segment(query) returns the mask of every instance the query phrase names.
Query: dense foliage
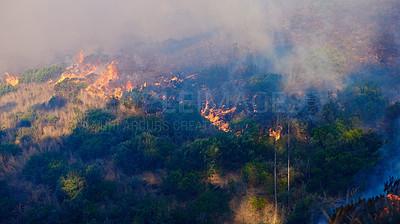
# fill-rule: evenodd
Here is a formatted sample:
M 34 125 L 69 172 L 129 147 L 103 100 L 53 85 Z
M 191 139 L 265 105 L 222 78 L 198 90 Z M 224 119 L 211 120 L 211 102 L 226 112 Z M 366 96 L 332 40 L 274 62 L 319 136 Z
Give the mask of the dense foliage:
M 23 73 L 19 79 L 20 83 L 29 83 L 33 82 L 40 83 L 46 82 L 59 76 L 63 71 L 64 70 L 62 66 L 58 65 L 50 65 L 52 66 L 45 67 L 38 69 L 29 69 L 23 72 Z
M 18 88 L 16 85 L 15 87 L 9 84 L 1 84 L 0 87 L 0 97 L 8 94 L 9 93 L 14 92 L 18 90 Z

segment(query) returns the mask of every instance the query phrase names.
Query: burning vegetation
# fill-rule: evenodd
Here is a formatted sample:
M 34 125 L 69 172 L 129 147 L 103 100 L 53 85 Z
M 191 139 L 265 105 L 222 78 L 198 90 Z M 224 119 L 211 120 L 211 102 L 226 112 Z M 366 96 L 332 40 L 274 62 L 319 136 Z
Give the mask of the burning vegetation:
M 18 84 L 19 82 L 17 77 L 9 75 L 10 74 L 6 72 L 5 75 L 7 76 L 6 80 L 7 84 L 9 84 L 13 86 L 19 85 Z
M 374 197 L 367 199 L 362 199 L 355 203 L 352 203 L 345 206 L 337 209 L 335 213 L 330 217 L 330 223 L 334 224 L 351 223 L 396 223 L 400 222 L 400 200 L 399 195 L 400 191 L 399 180 L 395 180 L 392 176 L 389 181 L 385 185 L 385 190 L 386 195 L 382 195 Z
M 385 184 L 385 194 L 348 204 L 367 190 L 373 170 L 391 170 L 397 173 L 400 112 L 399 93 L 399 4 L 393 0 L 324 1 L 314 0 L 283 10 L 285 15 L 262 19 L 262 23 L 251 23 L 257 7 L 245 13 L 238 13 L 258 1 L 239 5 L 240 11 L 217 14 L 245 15 L 247 19 L 235 19 L 234 27 L 222 25 L 207 33 L 181 39 L 170 39 L 148 44 L 128 44 L 114 54 L 88 54 L 82 50 L 76 55 L 54 60 L 60 64 L 28 69 L 0 74 L 0 222 L 11 223 L 286 223 L 290 224 L 311 223 L 322 220 L 332 223 L 399 223 L 400 207 L 399 181 L 393 178 Z M 260 11 L 262 15 L 277 11 L 272 9 Z M 208 16 L 218 25 L 218 16 Z M 388 172 L 377 172 L 380 179 Z

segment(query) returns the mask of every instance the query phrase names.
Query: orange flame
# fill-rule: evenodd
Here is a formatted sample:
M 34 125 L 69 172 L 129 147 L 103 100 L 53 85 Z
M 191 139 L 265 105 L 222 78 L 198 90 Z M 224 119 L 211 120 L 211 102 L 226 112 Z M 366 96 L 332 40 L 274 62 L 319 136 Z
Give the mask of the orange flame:
M 389 200 L 394 201 L 400 202 L 400 197 L 398 195 L 392 194 L 389 193 L 387 196 L 387 197 Z
M 216 126 L 221 130 L 225 132 L 227 132 L 230 130 L 229 125 L 229 123 L 225 120 L 225 116 L 226 116 L 233 113 L 236 109 L 236 107 L 234 107 L 228 110 L 226 110 L 222 109 L 226 107 L 225 106 L 224 104 L 220 109 L 209 108 L 209 103 L 207 100 L 206 105 L 206 107 L 202 110 L 201 111 L 201 115 L 205 117 L 207 119 L 214 125 Z
M 134 88 L 134 87 L 131 81 L 129 80 L 126 85 L 125 88 L 125 90 L 129 92 L 133 90 Z
M 88 63 L 86 64 L 82 64 L 84 59 L 83 54 L 83 50 L 81 50 L 79 54 L 76 57 L 77 64 L 70 67 L 62 74 L 60 79 L 55 83 L 53 84 L 55 85 L 63 81 L 67 78 L 86 78 L 86 76 L 97 71 L 99 69 L 99 65 L 97 64 L 92 64 Z
M 76 63 L 68 68 L 66 70 L 61 76 L 61 77 L 54 85 L 58 84 L 68 78 L 75 78 L 80 79 L 89 84 L 86 90 L 92 95 L 99 97 L 105 97 L 114 96 L 118 98 L 122 97 L 124 91 L 132 91 L 135 87 L 131 81 L 126 82 L 123 86 L 121 82 L 116 83 L 114 81 L 119 79 L 117 67 L 118 63 L 117 61 L 113 61 L 105 65 L 101 65 L 100 60 L 94 63 L 84 62 L 84 53 L 82 49 L 76 57 Z M 99 74 L 100 71 L 100 74 L 97 79 L 93 80 L 88 80 L 88 75 L 94 73 Z M 114 86 L 110 86 L 111 83 Z M 143 85 L 146 87 L 146 84 Z
M 272 130 L 272 128 L 269 129 L 269 136 L 274 138 L 276 142 L 277 141 L 281 138 L 280 137 L 282 129 L 281 125 L 280 127 L 279 125 L 276 130 L 277 131 Z
M 10 74 L 6 72 L 5 74 L 7 77 L 6 82 L 11 85 L 14 86 L 18 85 L 19 81 L 17 77 L 9 75 Z
M 116 89 L 115 87 L 114 96 L 119 99 L 122 98 L 123 94 L 123 92 L 121 88 L 119 87 L 117 87 Z
M 81 65 L 83 63 L 84 59 L 83 52 L 84 54 L 83 49 L 81 49 L 81 50 L 77 56 L 76 57 L 76 61 L 78 65 Z
M 100 77 L 94 84 L 87 87 L 87 91 L 91 92 L 93 94 L 98 96 L 99 97 L 104 97 L 112 94 L 109 94 L 109 91 L 108 86 L 110 82 L 119 78 L 118 76 L 118 72 L 116 66 L 119 63 L 116 61 L 112 61 L 107 67 L 107 69 L 101 72 L 101 76 Z

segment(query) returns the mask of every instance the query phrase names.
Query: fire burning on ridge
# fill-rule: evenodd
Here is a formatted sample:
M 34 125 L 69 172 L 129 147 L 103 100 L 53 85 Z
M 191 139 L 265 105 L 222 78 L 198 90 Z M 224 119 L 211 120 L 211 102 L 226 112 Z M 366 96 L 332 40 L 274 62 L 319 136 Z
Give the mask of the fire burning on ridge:
M 211 122 L 212 124 L 216 126 L 221 130 L 225 132 L 227 132 L 230 130 L 229 125 L 229 123 L 223 118 L 226 116 L 233 113 L 236 109 L 236 107 L 234 107 L 228 110 L 224 110 L 225 106 L 223 105 L 221 108 L 217 109 L 216 109 L 209 107 L 209 103 L 207 100 L 206 105 L 206 107 L 202 110 L 201 111 L 201 115 L 203 116 Z
M 84 54 L 83 48 L 79 53 L 76 58 L 77 64 L 80 65 L 82 64 L 84 60 L 84 57 L 83 52 Z
M 76 64 L 73 65 L 67 68 L 67 70 L 62 74 L 60 79 L 53 85 L 55 85 L 63 81 L 67 78 L 71 78 L 69 79 L 76 78 L 85 78 L 89 75 L 96 72 L 99 68 L 99 62 L 94 64 L 90 63 L 85 63 L 87 64 L 82 63 L 84 62 L 83 50 L 81 50 L 79 54 L 76 57 Z
M 19 85 L 18 84 L 19 82 L 18 77 L 12 76 L 8 73 L 6 71 L 5 74 L 7 76 L 6 80 L 7 84 L 9 84 L 13 86 Z
M 135 82 L 132 80 L 126 79 L 126 75 L 118 70 L 119 62 L 116 60 L 105 62 L 91 58 L 89 59 L 84 57 L 83 51 L 80 51 L 76 58 L 75 64 L 71 65 L 54 84 L 55 85 L 62 82 L 66 79 L 74 79 L 73 82 L 83 82 L 87 84 L 86 90 L 94 97 L 105 98 L 114 97 L 118 99 L 122 99 L 125 92 L 140 91 L 150 91 L 154 88 L 160 91 L 164 88 L 171 88 L 176 89 L 186 85 L 194 86 L 198 84 L 196 81 L 197 74 L 186 75 L 182 73 L 177 75 L 170 74 L 170 77 L 166 77 L 162 76 L 157 79 L 152 80 L 146 80 L 146 82 Z M 231 108 L 225 105 L 218 107 L 206 100 L 206 105 L 201 111 L 201 115 L 224 132 L 230 132 L 229 121 L 237 109 L 235 106 Z M 177 96 L 167 96 L 163 93 L 160 99 L 164 101 L 175 101 Z M 132 77 L 136 77 L 137 73 L 128 73 Z M 203 91 L 205 90 L 203 86 Z
M 129 81 L 124 85 L 111 87 L 110 83 L 114 82 L 119 79 L 117 67 L 118 63 L 117 61 L 113 61 L 104 65 L 98 60 L 92 63 L 90 62 L 85 62 L 84 53 L 82 49 L 76 57 L 76 64 L 73 65 L 67 68 L 65 72 L 61 76 L 61 78 L 53 85 L 60 83 L 66 79 L 80 79 L 89 85 L 86 90 L 93 95 L 102 98 L 113 96 L 119 98 L 121 98 L 124 91 L 130 91 L 134 88 L 133 84 Z M 92 77 L 88 75 L 97 74 L 100 73 L 98 78 Z
M 280 139 L 280 135 L 282 130 L 282 127 L 280 126 L 278 126 L 275 132 L 275 130 L 272 130 L 272 128 L 269 129 L 269 136 L 274 138 L 276 142 L 277 141 Z
M 109 89 L 109 84 L 110 82 L 118 79 L 118 71 L 116 67 L 118 63 L 117 61 L 112 61 L 107 67 L 107 69 L 101 72 L 101 75 L 99 79 L 93 84 L 88 86 L 87 89 L 90 92 L 100 97 L 104 97 L 108 95 L 107 93 L 111 91 L 110 87 Z M 122 95 L 122 90 L 117 88 L 114 92 L 116 97 L 121 97 Z

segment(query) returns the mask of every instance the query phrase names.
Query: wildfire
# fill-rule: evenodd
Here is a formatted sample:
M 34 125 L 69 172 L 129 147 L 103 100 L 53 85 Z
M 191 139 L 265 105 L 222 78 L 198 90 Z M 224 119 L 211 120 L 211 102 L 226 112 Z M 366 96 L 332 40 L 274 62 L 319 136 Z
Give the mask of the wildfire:
M 13 86 L 14 86 L 18 85 L 19 81 L 17 77 L 9 75 L 10 74 L 6 72 L 5 75 L 7 76 L 6 81 L 7 83 Z
M 400 211 L 400 199 L 398 195 L 389 193 L 386 196 L 382 195 L 378 197 L 369 198 L 368 200 L 361 200 L 355 204 L 352 204 L 345 207 L 340 208 L 333 218 L 329 223 L 390 223 L 389 220 L 393 217 L 399 215 Z
M 53 85 L 55 85 L 63 81 L 67 78 L 85 78 L 90 74 L 94 73 L 100 68 L 99 63 L 95 64 L 88 63 L 84 64 L 83 63 L 84 59 L 83 50 L 81 50 L 79 54 L 76 56 L 76 60 L 77 64 L 73 65 L 66 70 L 61 76 L 61 78 Z
M 195 79 L 196 74 L 195 76 L 195 74 L 188 76 L 184 79 Z
M 88 62 L 84 60 L 84 53 L 82 49 L 76 57 L 76 64 L 73 65 L 67 68 L 65 72 L 62 74 L 60 79 L 53 84 L 55 85 L 63 81 L 68 78 L 73 80 L 73 78 L 82 80 L 89 85 L 86 89 L 91 95 L 103 98 L 106 97 L 113 96 L 119 98 L 123 97 L 123 91 L 132 91 L 136 86 L 130 81 L 123 83 L 119 80 L 118 72 L 117 68 L 118 62 L 114 60 L 111 62 L 106 64 L 102 64 L 99 59 L 97 62 Z M 90 77 L 91 73 L 92 74 L 100 74 L 97 76 Z M 146 87 L 146 83 L 142 87 Z
M 277 141 L 281 138 L 280 137 L 282 129 L 282 127 L 280 126 L 278 126 L 275 132 L 275 130 L 272 130 L 272 128 L 269 129 L 269 136 L 274 138 L 276 142 Z
M 95 95 L 99 97 L 104 97 L 112 94 L 109 94 L 110 90 L 109 90 L 108 86 L 111 81 L 116 80 L 120 77 L 118 77 L 118 72 L 116 66 L 119 63 L 116 61 L 112 61 L 107 67 L 107 69 L 101 72 L 101 75 L 99 79 L 93 84 L 88 86 L 86 90 Z M 117 93 L 122 96 L 122 93 L 117 92 L 119 91 L 114 91 L 114 93 Z
M 201 111 L 201 115 L 205 117 L 207 119 L 214 125 L 216 126 L 221 130 L 225 132 L 227 132 L 230 130 L 229 127 L 229 123 L 225 120 L 225 116 L 233 113 L 236 109 L 236 107 L 234 107 L 228 110 L 224 110 L 225 106 L 224 105 L 219 109 L 209 108 L 209 103 L 207 100 L 206 105 L 206 107 L 202 110 Z
M 82 49 L 76 57 L 76 61 L 78 65 L 81 65 L 82 64 L 84 60 L 83 49 Z
M 175 76 L 176 77 L 174 77 L 169 81 L 172 82 L 176 82 L 180 83 L 183 82 L 183 79 L 179 79 L 179 78 Z
M 115 88 L 114 95 L 116 98 L 122 98 L 123 92 L 121 88 L 120 87 L 116 87 L 118 88 Z
M 131 91 L 135 88 L 134 87 L 131 81 L 128 81 L 126 85 L 125 86 L 126 91 L 130 92 Z
M 392 194 L 389 193 L 387 196 L 387 197 L 389 200 L 394 201 L 400 202 L 400 197 L 398 195 Z

